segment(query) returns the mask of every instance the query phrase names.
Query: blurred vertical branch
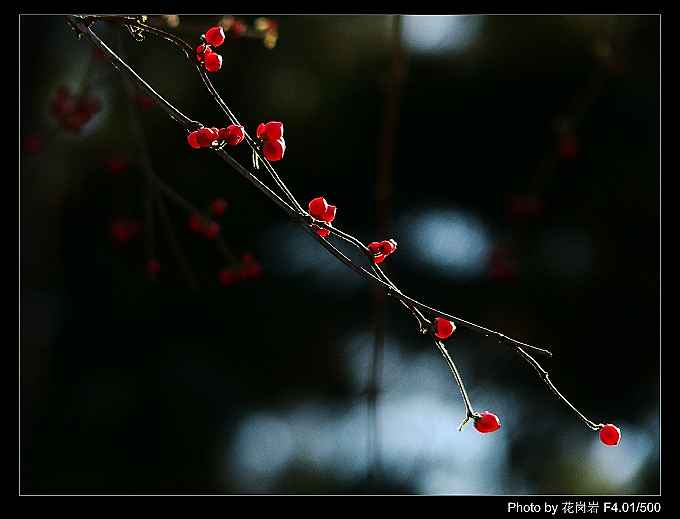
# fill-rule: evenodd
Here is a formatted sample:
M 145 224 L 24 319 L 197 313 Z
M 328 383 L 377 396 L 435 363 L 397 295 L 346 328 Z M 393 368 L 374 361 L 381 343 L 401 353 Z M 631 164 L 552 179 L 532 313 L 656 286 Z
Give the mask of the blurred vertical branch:
M 375 187 L 377 236 L 387 237 L 390 231 L 392 202 L 392 171 L 394 160 L 394 140 L 399 121 L 402 83 L 407 73 L 407 64 L 401 42 L 402 36 L 402 18 L 398 15 L 392 17 L 392 41 L 391 45 L 392 55 L 390 72 L 385 87 L 385 101 L 381 137 L 378 153 L 377 174 Z M 374 288 L 374 338 L 369 386 L 367 395 L 368 401 L 368 444 L 370 468 L 369 478 L 375 480 L 380 478 L 381 469 L 379 420 L 377 410 L 382 374 L 386 321 L 386 293 L 382 290 Z

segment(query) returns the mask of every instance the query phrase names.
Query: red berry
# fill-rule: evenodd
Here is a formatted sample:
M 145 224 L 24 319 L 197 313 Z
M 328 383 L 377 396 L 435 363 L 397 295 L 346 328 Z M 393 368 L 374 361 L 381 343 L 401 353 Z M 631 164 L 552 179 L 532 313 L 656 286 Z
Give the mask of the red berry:
M 241 275 L 245 278 L 255 278 L 261 275 L 262 268 L 260 264 L 254 261 L 250 261 L 245 263 L 241 270 Z
M 188 226 L 191 231 L 199 233 L 203 231 L 203 225 L 204 225 L 202 217 L 199 214 L 195 213 L 189 217 Z
M 245 137 L 245 133 L 243 127 L 240 125 L 236 125 L 232 124 L 227 127 L 219 130 L 219 138 L 225 140 L 229 145 L 234 146 L 238 145 L 243 141 Z
M 148 95 L 144 94 L 139 94 L 136 96 L 136 100 L 139 106 L 142 110 L 147 110 L 153 107 L 154 101 L 152 97 Z
M 316 233 L 318 235 L 323 238 L 324 238 L 328 237 L 331 233 L 332 232 L 328 229 L 322 228 L 316 225 L 312 225 L 312 227 Z
M 223 215 L 228 205 L 226 201 L 221 198 L 217 198 L 211 202 L 211 213 L 215 216 L 219 216 Z
M 393 253 L 396 249 L 397 248 L 397 244 L 395 240 L 391 239 L 390 240 L 386 240 L 381 242 L 380 245 L 380 251 L 382 254 L 386 256 Z
M 210 220 L 204 228 L 203 231 L 204 236 L 210 239 L 214 238 L 218 235 L 220 231 L 220 227 L 218 223 Z
M 188 142 L 191 147 L 195 149 L 201 148 L 201 144 L 199 142 L 199 131 L 193 131 L 188 134 L 187 139 Z
M 29 134 L 24 139 L 24 149 L 27 153 L 34 154 L 39 152 L 42 146 L 42 140 L 38 134 Z
M 223 28 L 220 26 L 215 26 L 206 31 L 205 35 L 205 39 L 210 46 L 218 47 L 223 44 L 225 40 L 225 36 Z
M 282 159 L 284 155 L 285 151 L 285 142 L 283 138 L 273 141 L 265 141 L 263 148 L 263 154 L 266 159 L 272 162 L 274 162 Z
M 127 222 L 118 221 L 111 224 L 111 233 L 114 240 L 120 244 L 126 243 L 130 240 L 131 236 Z
M 335 219 L 336 213 L 336 206 L 332 205 L 328 205 L 327 209 L 323 215 L 322 220 L 329 224 Z
M 386 258 L 389 255 L 396 250 L 396 241 L 392 240 L 387 240 L 380 242 L 371 242 L 366 246 L 374 257 L 373 259 L 375 264 L 382 263 Z
M 218 132 L 216 132 L 211 128 L 201 128 L 197 133 L 196 142 L 202 147 L 209 147 L 214 141 L 218 139 Z
M 203 62 L 206 56 L 214 52 L 212 50 L 208 45 L 202 44 L 196 48 L 196 55 L 197 61 L 202 62 Z
M 218 273 L 218 279 L 220 283 L 224 286 L 229 286 L 233 284 L 239 280 L 239 274 L 232 269 L 227 267 L 222 270 Z
M 381 254 L 381 243 L 379 242 L 372 242 L 367 245 L 367 247 L 371 253 L 375 255 L 377 254 Z
M 157 260 L 153 259 L 149 259 L 147 262 L 147 270 L 149 274 L 153 276 L 154 275 L 158 274 L 160 271 L 160 264 Z
M 65 99 L 71 96 L 70 89 L 68 86 L 64 85 L 60 85 L 57 89 L 55 93 L 55 97 L 58 99 Z
M 310 215 L 319 220 L 323 220 L 325 214 L 329 207 L 324 197 L 318 197 L 313 199 L 309 202 L 308 207 Z
M 258 127 L 256 133 L 257 137 L 263 140 L 268 141 L 275 141 L 283 138 L 283 123 L 278 121 L 271 121 L 265 124 L 261 123 Z
M 565 159 L 569 159 L 573 158 L 577 155 L 578 151 L 578 144 L 576 138 L 570 134 L 565 134 L 561 136 L 559 146 L 559 153 L 561 157 Z
M 71 113 L 75 110 L 75 100 L 71 94 L 69 88 L 65 86 L 60 86 L 56 92 L 50 106 L 50 111 L 54 117 L 59 118 Z
M 88 121 L 90 117 L 88 113 L 85 113 L 80 111 L 76 111 L 67 115 L 62 121 L 62 124 L 65 130 L 76 133 L 80 131 L 82 128 Z
M 501 423 L 499 419 L 495 414 L 488 411 L 483 411 L 485 412 L 479 413 L 481 418 L 475 418 L 474 425 L 477 430 L 482 433 L 488 433 L 493 432 L 497 430 L 501 427 Z
M 121 157 L 115 157 L 110 159 L 107 163 L 107 168 L 111 174 L 118 174 L 126 171 L 128 167 L 128 163 L 126 159 Z
M 621 438 L 621 434 L 620 429 L 616 426 L 612 424 L 605 424 L 599 431 L 600 440 L 606 445 L 611 446 L 615 446 L 619 444 Z
M 455 324 L 449 320 L 442 318 L 438 317 L 434 319 L 433 327 L 434 325 L 434 334 L 437 339 L 443 340 L 447 339 L 452 335 L 456 328 Z
M 205 64 L 205 69 L 209 72 L 215 72 L 221 69 L 222 63 L 222 57 L 220 54 L 213 52 L 205 55 L 205 61 L 204 66 Z
M 238 37 L 245 32 L 247 28 L 245 24 L 241 21 L 239 20 L 235 20 L 230 29 L 234 37 Z
M 102 106 L 101 100 L 95 97 L 88 96 L 82 98 L 78 103 L 76 109 L 80 111 L 84 114 L 88 114 L 88 119 L 100 111 Z

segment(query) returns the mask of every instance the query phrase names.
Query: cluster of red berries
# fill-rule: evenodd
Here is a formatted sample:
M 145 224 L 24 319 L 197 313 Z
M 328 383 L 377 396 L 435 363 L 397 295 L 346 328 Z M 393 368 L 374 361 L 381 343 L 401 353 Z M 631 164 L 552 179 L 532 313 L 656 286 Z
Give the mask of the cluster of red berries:
M 190 146 L 195 149 L 213 146 L 215 142 L 219 143 L 224 142 L 231 146 L 235 146 L 241 143 L 245 137 L 245 133 L 242 126 L 233 124 L 223 128 L 204 128 L 188 133 L 187 140 Z
M 142 225 L 139 223 L 134 221 L 121 219 L 113 222 L 110 229 L 111 233 L 111 236 L 115 243 L 122 245 L 127 243 L 138 235 L 142 230 Z
M 309 214 L 316 219 L 323 221 L 330 226 L 336 215 L 336 206 L 328 204 L 324 197 L 318 197 L 311 200 L 308 205 Z M 313 224 L 312 227 L 318 235 L 324 238 L 328 237 L 331 231 Z
M 214 26 L 207 31 L 202 37 L 203 43 L 196 48 L 196 57 L 198 62 L 203 64 L 204 68 L 209 72 L 215 72 L 221 69 L 222 63 L 222 56 L 219 54 L 213 51 L 213 49 L 222 45 L 225 40 L 225 36 L 224 29 L 220 26 Z
M 372 242 L 367 245 L 368 250 L 373 256 L 373 260 L 375 264 L 381 263 L 391 254 L 396 251 L 397 247 L 397 242 L 392 239 L 388 240 L 384 240 L 380 242 Z
M 232 124 L 224 128 L 206 127 L 190 132 L 187 137 L 188 144 L 194 149 L 210 147 L 214 144 L 221 145 L 225 143 L 231 146 L 235 146 L 241 143 L 245 138 L 245 133 L 244 128 L 240 125 Z M 257 126 L 256 135 L 259 140 L 262 147 L 262 152 L 265 158 L 272 162 L 278 161 L 282 159 L 284 155 L 286 147 L 285 141 L 283 137 L 283 123 L 276 121 L 271 121 L 267 123 L 261 123 Z
M 220 231 L 220 225 L 213 220 L 209 220 L 203 217 L 199 213 L 194 213 L 189 217 L 188 226 L 191 231 L 195 233 L 200 234 L 209 239 L 213 239 L 216 238 Z
M 262 268 L 259 262 L 255 260 L 252 254 L 245 254 L 240 265 L 236 267 L 226 267 L 218 273 L 218 279 L 221 285 L 225 286 L 229 286 L 246 279 L 251 279 L 259 277 L 262 272 Z
M 271 162 L 274 162 L 282 159 L 284 155 L 286 147 L 285 141 L 283 137 L 283 123 L 278 121 L 271 121 L 267 123 L 260 123 L 256 130 L 256 137 L 262 142 L 262 152 L 265 158 Z
M 101 109 L 101 101 L 96 97 L 85 95 L 79 97 L 72 94 L 67 86 L 61 86 L 57 91 L 50 105 L 50 112 L 64 130 L 74 133 L 78 133 Z
M 216 221 L 208 219 L 198 213 L 194 213 L 189 216 L 188 225 L 189 229 L 193 232 L 200 234 L 209 239 L 213 239 L 216 238 L 220 231 L 220 226 Z M 228 207 L 228 203 L 223 198 L 215 198 L 210 205 L 210 213 L 215 217 L 222 216 Z

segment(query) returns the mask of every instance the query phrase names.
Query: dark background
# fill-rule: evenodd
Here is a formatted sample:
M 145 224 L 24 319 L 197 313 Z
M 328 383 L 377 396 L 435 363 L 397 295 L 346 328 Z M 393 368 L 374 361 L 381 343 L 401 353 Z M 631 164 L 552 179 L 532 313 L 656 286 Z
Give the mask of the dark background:
M 140 112 L 155 172 L 199 208 L 221 195 L 231 204 L 221 223 L 225 241 L 237 255 L 251 251 L 263 265 L 263 277 L 224 288 L 216 280 L 225 260 L 211 242 L 188 233 L 183 209 L 169 205 L 175 233 L 199 281 L 199 291 L 190 290 L 160 227 L 155 234 L 162 270 L 157 283 L 148 280 L 143 238 L 119 248 L 110 239 L 109 225 L 116 217 L 143 219 L 146 185 L 138 165 L 123 84 L 108 62 L 92 58 L 92 44 L 77 39 L 62 16 L 21 16 L 21 136 L 40 136 L 41 151 L 21 154 L 21 490 L 25 493 L 655 493 L 659 492 L 659 20 L 656 16 L 503 16 L 403 19 L 404 71 L 391 180 L 393 194 L 389 236 L 377 236 L 376 181 L 386 96 L 391 92 L 392 18 L 383 16 L 279 16 L 279 43 L 269 51 L 256 39 L 229 40 L 220 49 L 224 68 L 213 76 L 217 89 L 251 132 L 260 121 L 283 120 L 288 149 L 277 169 L 302 203 L 320 194 L 338 206 L 337 225 L 366 241 L 395 237 L 400 249 L 384 263 L 389 274 L 410 296 L 528 342 L 550 347 L 556 356 L 543 363 L 560 389 L 592 420 L 617 423 L 624 433 L 620 446 L 609 449 L 546 389 L 532 370 L 506 347 L 460 328 L 449 342 L 477 409 L 497 412 L 504 427 L 490 436 L 456 429 L 465 412 L 456 389 L 431 342 L 417 335 L 413 320 L 392 301 L 387 303 L 384 390 L 379 399 L 381 470 L 371 473 L 365 393 L 376 312 L 368 283 L 341 265 L 260 193 L 208 151 L 188 148 L 183 130 L 156 108 Z M 149 38 L 140 44 L 120 31 L 131 66 L 181 110 L 208 125 L 226 125 L 192 69 L 171 45 Z M 66 134 L 49 115 L 49 104 L 60 84 L 77 88 L 84 74 L 91 75 L 92 91 L 104 107 L 79 135 Z M 180 16 L 180 25 L 169 29 L 192 43 L 221 16 Z M 539 215 L 519 219 L 508 210 L 518 195 L 533 192 L 544 205 Z M 113 155 L 130 157 L 130 169 L 113 176 L 104 165 Z M 98 23 L 95 30 L 113 45 L 119 31 Z M 233 152 L 247 166 L 251 158 L 243 146 Z

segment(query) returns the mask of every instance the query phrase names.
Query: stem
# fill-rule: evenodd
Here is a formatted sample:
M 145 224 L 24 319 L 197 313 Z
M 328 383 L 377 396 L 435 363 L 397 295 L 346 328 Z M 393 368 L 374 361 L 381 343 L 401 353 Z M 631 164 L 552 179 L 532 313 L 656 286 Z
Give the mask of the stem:
M 172 226 L 164 201 L 162 197 L 157 197 L 156 200 L 158 210 L 165 228 L 166 236 L 180 267 L 184 273 L 190 288 L 194 291 L 198 291 L 198 285 L 195 276 L 186 259 L 173 231 Z
M 443 344 L 440 340 L 434 339 L 435 344 L 444 358 L 454 379 L 457 384 L 464 402 L 466 414 L 466 417 L 459 427 L 460 432 L 470 419 L 476 419 L 479 415 L 474 410 L 472 406 L 461 376 L 452 358 Z

